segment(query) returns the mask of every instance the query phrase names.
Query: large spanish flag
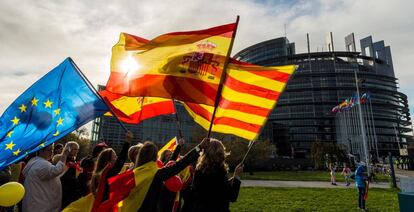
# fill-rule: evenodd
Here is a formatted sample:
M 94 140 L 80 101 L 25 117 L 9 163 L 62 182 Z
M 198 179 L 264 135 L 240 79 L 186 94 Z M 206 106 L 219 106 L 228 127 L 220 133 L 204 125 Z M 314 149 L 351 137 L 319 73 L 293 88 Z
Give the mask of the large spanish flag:
M 269 114 L 275 106 L 280 95 L 283 91 L 290 77 L 293 73 L 295 69 L 294 65 L 271 67 L 264 67 L 251 64 L 245 63 L 232 59 L 226 72 L 227 75 L 225 80 L 211 131 L 216 132 L 232 134 L 250 140 L 255 139 L 261 128 L 265 123 Z M 185 108 L 198 124 L 208 131 L 212 118 L 214 107 L 192 103 L 184 103 Z
M 130 97 L 122 95 L 112 93 L 106 90 L 104 90 L 99 92 L 99 93 L 118 118 L 123 122 L 131 124 L 137 124 L 146 119 L 161 115 L 171 114 L 175 113 L 174 102 L 170 99 L 155 97 Z M 107 116 L 112 114 L 108 113 Z
M 236 28 L 237 23 L 233 23 L 198 31 L 178 32 L 170 33 L 159 36 L 149 41 L 142 38 L 124 33 L 121 33 L 119 41 L 112 49 L 111 72 L 106 88 L 110 92 L 128 96 L 137 96 L 160 97 L 210 105 L 214 105 L 222 72 L 231 41 Z

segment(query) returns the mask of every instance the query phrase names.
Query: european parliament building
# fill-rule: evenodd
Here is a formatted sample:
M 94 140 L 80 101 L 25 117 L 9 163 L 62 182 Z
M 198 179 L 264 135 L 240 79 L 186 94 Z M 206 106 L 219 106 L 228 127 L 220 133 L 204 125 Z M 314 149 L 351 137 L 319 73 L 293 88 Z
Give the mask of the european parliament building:
M 370 113 L 363 113 L 364 120 L 370 120 L 367 135 L 375 144 L 370 150 L 378 152 L 379 156 L 385 155 L 390 151 L 395 155 L 399 155 L 399 149 L 407 145 L 406 139 L 411 131 L 411 124 L 406 95 L 398 91 L 398 80 L 395 76 L 393 66 L 390 47 L 384 45 L 383 41 L 373 42 L 371 36 L 360 40 L 361 52 L 356 50 L 354 34 L 345 37 L 345 51 L 335 51 L 333 45 L 329 44 L 326 52 L 312 52 L 295 54 L 295 44 L 289 42 L 286 37 L 277 38 L 259 43 L 244 49 L 235 55 L 235 59 L 264 66 L 275 66 L 289 64 L 295 64 L 299 67 L 288 83 L 285 91 L 280 98 L 269 118 L 265 128 L 262 132 L 261 139 L 268 139 L 274 143 L 282 154 L 293 150 L 298 157 L 308 157 L 312 143 L 316 141 L 332 143 L 350 142 L 350 146 L 361 142 L 361 134 L 353 136 L 341 134 L 342 130 L 338 130 L 338 116 L 330 111 L 342 101 L 354 95 L 357 84 L 361 93 L 370 93 Z M 146 120 L 137 125 L 127 125 L 134 133 L 138 141 L 151 140 L 162 144 L 177 135 L 177 123 L 174 115 L 167 115 Z M 100 117 L 93 122 L 92 137 L 93 142 L 105 141 L 116 149 L 120 148 L 124 139 L 124 131 L 113 117 Z M 205 131 L 195 123 L 180 104 L 176 103 L 183 134 L 187 141 L 196 142 L 204 136 Z M 234 136 L 222 136 L 226 139 L 234 139 Z M 359 79 L 359 83 L 354 82 L 356 73 Z M 354 154 L 351 147 L 349 153 Z
M 362 113 L 367 139 L 371 139 L 370 148 L 370 154 L 374 155 L 378 152 L 380 157 L 392 152 L 394 156 L 399 154 L 399 149 L 407 146 L 406 138 L 411 136 L 411 122 L 406 95 L 398 91 L 398 80 L 395 76 L 390 47 L 384 45 L 384 41 L 373 42 L 371 35 L 360 40 L 361 52 L 356 51 L 355 39 L 353 33 L 345 37 L 344 42 L 346 51 L 334 51 L 332 35 L 325 52 L 310 52 L 308 46 L 308 53 L 295 54 L 295 44 L 291 43 L 284 37 L 265 41 L 246 48 L 235 55 L 236 59 L 264 66 L 274 66 L 288 64 L 298 64 L 298 69 L 287 85 L 285 91 L 281 96 L 277 105 L 268 120 L 269 134 L 270 139 L 277 144 L 279 149 L 288 149 L 293 147 L 296 153 L 309 155 L 312 143 L 316 141 L 334 143 L 341 143 L 349 147 L 348 152 L 358 155 L 353 145 L 360 145 L 362 141 L 359 122 L 359 114 L 355 111 L 352 122 L 347 123 L 346 128 L 355 128 L 353 135 L 343 133 L 338 127 L 338 118 L 340 114 L 331 112 L 333 107 L 355 95 L 357 85 L 361 94 L 370 93 L 370 110 L 362 109 Z

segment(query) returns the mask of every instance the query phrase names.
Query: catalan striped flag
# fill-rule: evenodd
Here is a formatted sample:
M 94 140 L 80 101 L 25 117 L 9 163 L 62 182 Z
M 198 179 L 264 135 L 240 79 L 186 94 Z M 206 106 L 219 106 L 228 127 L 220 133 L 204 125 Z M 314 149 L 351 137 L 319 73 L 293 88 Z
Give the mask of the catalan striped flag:
M 107 90 L 113 93 L 129 96 L 137 96 L 160 97 L 210 105 L 214 105 L 223 68 L 233 35 L 236 28 L 236 23 L 229 24 L 198 31 L 178 32 L 170 33 L 159 36 L 149 41 L 142 38 L 124 33 L 121 33 L 119 41 L 112 49 L 111 68 L 111 74 L 106 86 Z
M 175 110 L 173 100 L 164 98 L 154 97 L 129 97 L 117 94 L 112 93 L 106 90 L 104 90 L 99 92 L 107 104 L 121 121 L 126 123 L 133 124 L 137 124 L 146 119 L 161 115 L 171 114 L 175 113 Z M 107 112 L 105 115 L 109 116 L 113 114 Z
M 274 67 L 264 67 L 241 62 L 240 61 L 232 60 L 227 69 L 227 74 L 214 120 L 212 131 L 216 132 L 232 134 L 252 141 L 258 134 L 261 128 L 265 123 L 269 114 L 277 102 L 280 95 L 283 91 L 290 77 L 293 73 L 295 69 L 294 65 Z M 192 103 L 184 103 L 185 108 L 198 124 L 199 124 L 208 131 L 212 118 L 214 107 Z

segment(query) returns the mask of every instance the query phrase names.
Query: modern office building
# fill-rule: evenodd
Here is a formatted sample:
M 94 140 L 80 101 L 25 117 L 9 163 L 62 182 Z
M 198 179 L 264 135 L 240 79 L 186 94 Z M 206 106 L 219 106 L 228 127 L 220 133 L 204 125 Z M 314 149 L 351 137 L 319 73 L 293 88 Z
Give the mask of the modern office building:
M 298 64 L 298 69 L 289 82 L 277 105 L 268 120 L 266 132 L 271 140 L 276 143 L 280 150 L 284 149 L 289 153 L 292 146 L 297 154 L 308 155 L 313 142 L 318 141 L 335 143 L 339 140 L 335 123 L 336 114 L 331 112 L 332 108 L 347 99 L 353 96 L 356 91 L 355 72 L 359 81 L 359 89 L 361 94 L 369 92 L 371 97 L 373 129 L 376 137 L 377 146 L 372 146 L 371 153 L 378 151 L 380 156 L 385 155 L 390 151 L 395 155 L 399 154 L 399 146 L 405 146 L 407 133 L 411 131 L 411 124 L 406 95 L 398 91 L 398 80 L 395 76 L 391 54 L 390 47 L 384 45 L 384 41 L 373 42 L 371 36 L 365 38 L 360 41 L 361 47 L 361 52 L 356 51 L 354 35 L 350 34 L 345 39 L 345 51 L 335 51 L 332 42 L 328 42 L 327 52 L 310 52 L 308 46 L 308 53 L 295 54 L 295 44 L 291 43 L 284 37 L 265 41 L 246 48 L 235 55 L 236 59 L 265 66 L 273 66 L 289 64 Z M 360 134 L 351 138 L 355 142 L 363 142 Z M 364 121 L 372 114 L 363 113 Z M 359 154 L 349 149 L 350 154 Z

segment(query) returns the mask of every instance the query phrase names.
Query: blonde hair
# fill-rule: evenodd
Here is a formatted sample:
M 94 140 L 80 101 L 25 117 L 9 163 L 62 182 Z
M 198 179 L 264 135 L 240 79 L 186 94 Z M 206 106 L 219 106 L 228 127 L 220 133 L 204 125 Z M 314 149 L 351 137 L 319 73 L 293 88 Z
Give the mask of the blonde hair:
M 225 148 L 221 141 L 217 140 L 218 139 L 211 138 L 209 144 L 208 142 L 208 146 L 204 149 L 199 158 L 196 166 L 196 170 L 200 171 L 203 173 L 209 173 L 213 171 L 214 170 L 221 170 L 225 172 L 228 172 L 228 166 L 225 162 L 225 158 L 229 155 L 225 150 Z
M 96 195 L 96 192 L 98 188 L 100 178 L 105 168 L 110 163 L 112 159 L 112 155 L 114 154 L 116 155 L 115 151 L 111 148 L 108 148 L 104 150 L 99 154 L 95 168 L 95 169 L 93 172 L 92 178 L 91 181 L 91 190 L 94 195 Z
M 79 144 L 77 142 L 73 141 L 68 141 L 65 145 L 64 149 L 66 149 L 68 146 L 72 149 L 73 146 L 77 146 L 75 147 L 79 148 Z

